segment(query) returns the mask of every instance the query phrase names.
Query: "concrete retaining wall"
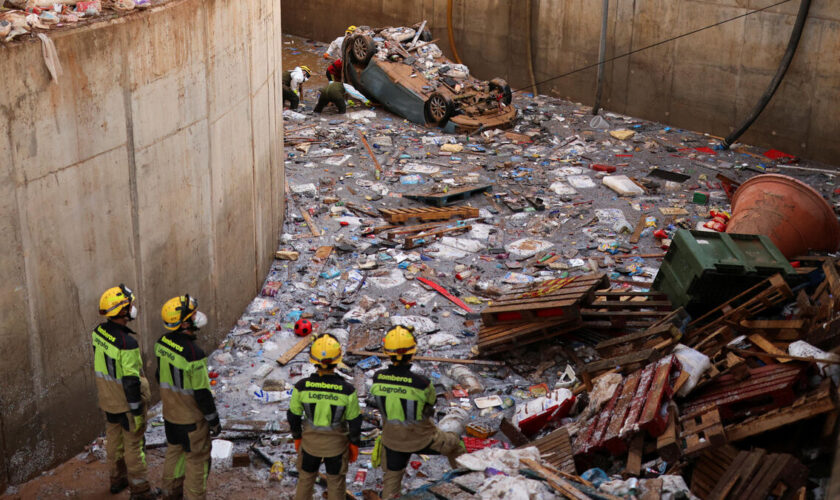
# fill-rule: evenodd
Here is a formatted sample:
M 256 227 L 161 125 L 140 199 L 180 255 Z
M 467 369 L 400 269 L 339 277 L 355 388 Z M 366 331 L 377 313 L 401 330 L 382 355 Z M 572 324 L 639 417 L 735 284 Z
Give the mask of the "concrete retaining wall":
M 195 296 L 211 320 L 201 340 L 211 351 L 261 285 L 273 257 L 283 213 L 283 185 L 280 2 L 268 0 L 175 0 L 155 9 L 87 27 L 51 34 L 65 72 L 58 83 L 51 81 L 42 59 L 40 43 L 31 41 L 0 46 L 0 73 L 3 78 L 0 100 L 0 294 L 0 493 L 7 483 L 18 483 L 78 452 L 104 428 L 96 402 L 89 331 L 98 323 L 98 298 L 105 289 L 123 281 L 139 295 L 140 319 L 132 324 L 139 331 L 147 375 L 154 377 L 153 343 L 162 332 L 159 308 L 167 298 L 187 292 Z
M 791 2 L 607 64 L 602 104 L 607 110 L 664 122 L 675 126 L 725 136 L 748 115 L 774 75 L 787 43 L 800 2 Z M 542 81 L 597 62 L 602 3 L 597 0 L 454 0 L 453 22 L 458 53 L 478 77 L 503 76 L 516 88 L 528 86 L 526 1 L 532 1 L 533 62 L 536 82 Z M 801 156 L 836 164 L 840 155 L 840 120 L 836 119 L 840 102 L 840 0 L 813 2 L 796 57 L 780 89 L 760 118 L 741 140 L 752 144 L 770 146 Z M 769 0 L 610 0 L 608 43 L 608 58 L 775 3 Z M 409 3 L 381 0 L 359 0 L 352 2 L 283 0 L 283 31 L 328 41 L 341 34 L 348 24 L 379 26 L 409 24 L 427 19 L 440 46 L 449 54 L 446 26 L 447 0 L 417 0 Z M 539 85 L 539 91 L 591 105 L 594 99 L 596 72 L 595 68 Z

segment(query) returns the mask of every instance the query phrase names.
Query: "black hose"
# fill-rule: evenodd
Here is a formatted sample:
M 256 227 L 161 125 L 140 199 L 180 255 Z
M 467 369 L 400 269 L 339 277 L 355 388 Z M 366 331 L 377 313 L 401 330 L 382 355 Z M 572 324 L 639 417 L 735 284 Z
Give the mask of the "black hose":
M 791 35 L 788 45 L 776 74 L 765 92 L 761 97 L 750 116 L 742 122 L 740 126 L 726 137 L 721 145 L 724 149 L 728 149 L 742 134 L 746 132 L 763 111 L 776 92 L 782 81 L 791 63 L 797 49 L 806 20 L 808 16 L 811 0 L 801 0 L 798 14 Z

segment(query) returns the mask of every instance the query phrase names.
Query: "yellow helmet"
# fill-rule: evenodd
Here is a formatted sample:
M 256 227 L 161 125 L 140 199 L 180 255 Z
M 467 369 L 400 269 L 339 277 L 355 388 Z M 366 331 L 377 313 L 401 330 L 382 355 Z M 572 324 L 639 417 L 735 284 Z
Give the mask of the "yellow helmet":
M 165 328 L 170 331 L 174 331 L 179 329 L 184 321 L 189 319 L 196 314 L 198 305 L 197 300 L 187 294 L 182 296 L 171 298 L 164 304 L 161 311 L 161 315 Z
M 340 343 L 334 336 L 325 333 L 316 338 L 313 343 L 310 350 L 310 362 L 319 367 L 327 369 L 336 365 L 341 362 L 342 356 L 342 351 Z
M 354 25 L 352 25 L 348 27 L 345 32 L 345 35 L 351 34 L 357 30 L 357 27 Z
M 110 288 L 103 293 L 100 299 L 99 306 L 99 314 L 108 317 L 117 317 L 125 307 L 131 304 L 135 299 L 133 292 L 121 283 L 119 286 Z
M 300 68 L 300 69 L 307 74 L 307 77 L 311 76 L 312 73 L 309 67 L 305 65 L 301 65 Z
M 415 354 L 417 350 L 417 344 L 413 332 L 414 328 L 410 326 L 396 326 L 387 332 L 383 340 L 383 347 L 384 353 L 399 361 L 403 360 L 403 357 Z

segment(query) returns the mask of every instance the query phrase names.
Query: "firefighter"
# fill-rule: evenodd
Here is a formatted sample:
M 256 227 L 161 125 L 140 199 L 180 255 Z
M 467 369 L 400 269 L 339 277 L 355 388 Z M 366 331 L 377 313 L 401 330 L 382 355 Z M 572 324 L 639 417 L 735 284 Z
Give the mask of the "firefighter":
M 323 461 L 326 470 L 328 500 L 344 500 L 346 491 L 346 476 L 348 464 L 357 461 L 362 421 L 357 394 L 353 386 L 334 371 L 342 357 L 341 345 L 335 337 L 325 333 L 314 340 L 310 350 L 310 362 L 316 366 L 316 373 L 297 382 L 293 390 L 287 417 L 298 455 L 296 467 L 299 473 L 295 500 L 311 500 L 320 465 Z
M 371 390 L 383 419 L 380 449 L 373 453 L 380 454 L 384 474 L 382 499 L 398 498 L 401 490 L 402 477 L 412 454 L 439 454 L 447 457 L 452 468 L 456 467 L 455 458 L 464 453 L 465 449 L 461 437 L 454 433 L 439 431 L 432 419 L 436 397 L 435 390 L 429 379 L 411 370 L 411 360 L 417 349 L 417 344 L 411 327 L 397 326 L 388 331 L 383 341 L 383 351 L 391 358 L 391 366 L 375 373 Z
M 334 81 L 341 82 L 343 79 L 343 64 L 341 59 L 337 59 L 327 67 L 326 72 L 326 77 L 329 83 Z
M 307 66 L 304 65 L 296 67 L 292 70 L 288 70 L 283 73 L 283 83 L 282 88 L 284 101 L 289 101 L 291 110 L 297 109 L 303 94 L 303 83 L 307 81 L 311 76 L 311 69 Z
M 323 56 L 324 59 L 334 59 L 342 57 L 341 51 L 345 38 L 353 34 L 358 28 L 354 25 L 350 25 L 345 31 L 344 35 L 336 38 L 335 40 L 331 42 Z
M 352 106 L 355 104 L 352 100 L 345 100 L 348 95 L 361 101 L 370 106 L 370 101 L 362 94 L 351 85 L 337 81 L 329 83 L 320 90 L 319 99 L 313 111 L 316 113 L 321 113 L 327 105 L 331 103 L 335 105 L 339 114 L 345 113 L 348 104 Z
M 99 313 L 107 319 L 92 331 L 95 377 L 99 406 L 105 412 L 106 420 L 106 450 L 110 471 L 110 493 L 116 494 L 129 487 L 131 500 L 151 499 L 156 497 L 147 480 L 147 465 L 145 455 L 146 410 L 150 400 L 149 384 L 144 375 L 140 349 L 134 332 L 126 324 L 137 317 L 136 297 L 124 284 L 105 290 L 100 299 Z
M 207 325 L 207 316 L 198 310 L 198 301 L 189 294 L 169 299 L 163 306 L 161 314 L 165 327 L 169 332 L 160 337 L 154 348 L 159 363 L 156 375 L 160 388 L 167 445 L 163 473 L 164 499 L 204 499 L 206 495 L 206 482 L 209 471 L 211 454 L 211 437 L 217 436 L 221 430 L 219 418 L 210 386 L 206 355 L 196 343 L 196 331 Z

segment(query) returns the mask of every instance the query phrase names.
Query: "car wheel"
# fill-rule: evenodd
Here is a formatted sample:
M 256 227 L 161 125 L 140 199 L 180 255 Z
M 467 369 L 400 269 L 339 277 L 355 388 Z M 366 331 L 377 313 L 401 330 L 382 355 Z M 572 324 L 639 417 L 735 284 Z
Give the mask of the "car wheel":
M 452 115 L 454 108 L 452 101 L 439 93 L 432 93 L 424 105 L 424 116 L 427 123 L 439 126 L 444 126 L 448 120 Z
M 503 96 L 502 101 L 505 105 L 510 105 L 512 98 L 512 92 L 510 87 L 504 79 L 500 78 L 495 78 L 489 81 L 489 86 L 491 91 L 496 90 L 502 93 Z
M 353 63 L 366 66 L 374 54 L 375 50 L 375 44 L 369 36 L 365 35 L 351 37 L 348 49 L 350 57 L 350 61 Z

